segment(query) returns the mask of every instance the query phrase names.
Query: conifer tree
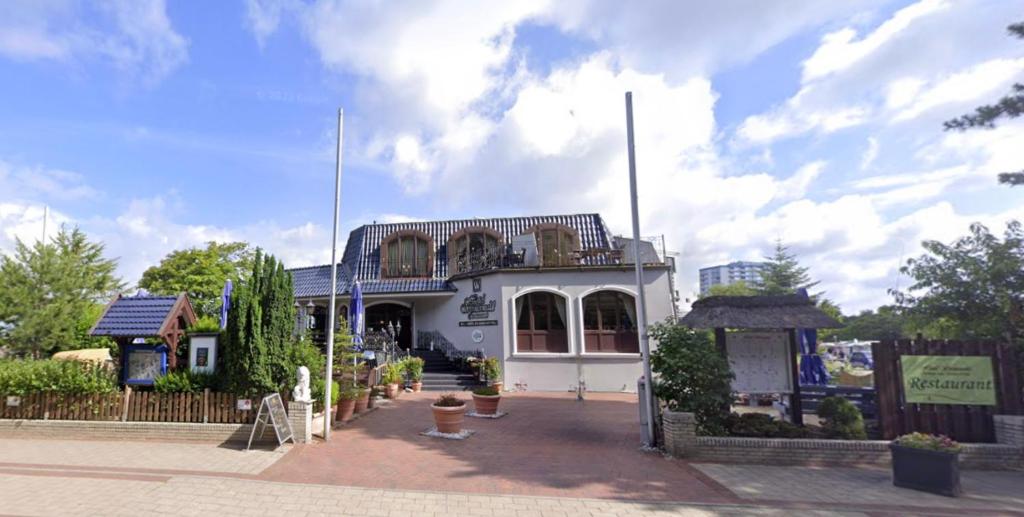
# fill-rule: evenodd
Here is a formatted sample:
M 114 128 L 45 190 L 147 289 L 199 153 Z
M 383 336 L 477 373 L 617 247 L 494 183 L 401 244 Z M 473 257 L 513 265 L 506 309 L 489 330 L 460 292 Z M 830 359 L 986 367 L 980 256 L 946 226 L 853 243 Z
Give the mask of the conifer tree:
M 766 263 L 761 271 L 761 279 L 755 285 L 759 295 L 775 295 L 792 294 L 801 288 L 809 290 L 818 284 L 817 280 L 812 282 L 808 274 L 808 268 L 800 265 L 795 255 L 788 252 L 788 248 L 777 240 L 774 254 L 769 257 L 765 257 Z

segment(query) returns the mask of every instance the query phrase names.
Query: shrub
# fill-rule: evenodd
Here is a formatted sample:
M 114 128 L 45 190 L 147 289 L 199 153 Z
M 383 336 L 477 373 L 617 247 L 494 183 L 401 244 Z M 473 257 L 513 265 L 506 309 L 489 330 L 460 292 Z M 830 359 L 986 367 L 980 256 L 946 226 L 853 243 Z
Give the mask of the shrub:
M 500 395 L 499 391 L 495 387 L 491 386 L 483 387 L 474 389 L 473 392 L 475 395 L 484 396 L 495 396 Z
M 425 363 L 424 359 L 417 357 L 409 357 L 404 361 L 405 365 L 405 374 L 414 382 L 420 382 L 422 379 Z
M 365 391 L 365 389 L 357 386 L 352 387 L 344 388 L 340 390 L 338 397 L 342 400 L 356 400 L 360 398 Z
M 489 380 L 493 381 L 497 381 L 501 379 L 502 372 L 498 358 L 494 357 L 491 357 L 484 360 L 482 366 L 485 377 Z
M 403 380 L 403 375 L 405 371 L 404 361 L 390 363 L 384 367 L 382 378 L 382 382 L 385 384 L 400 384 Z
M 724 421 L 728 434 L 732 436 L 776 438 L 804 438 L 809 437 L 811 433 L 808 429 L 802 428 L 790 422 L 777 420 L 769 415 L 761 413 L 749 413 L 740 415 L 732 412 Z
M 731 400 L 731 382 L 733 375 L 726 360 L 715 347 L 706 333 L 671 324 L 656 324 L 650 328 L 650 336 L 658 341 L 658 348 L 651 353 L 651 366 L 655 374 L 654 393 L 667 404 L 669 410 L 694 413 L 698 433 L 705 435 L 725 435 L 725 422 Z
M 956 453 L 961 450 L 961 445 L 947 436 L 943 435 L 936 436 L 918 432 L 915 432 L 898 437 L 894 442 L 898 445 L 906 447 Z
M 159 393 L 189 393 L 200 392 L 208 388 L 213 388 L 216 383 L 216 379 L 213 374 L 201 373 L 196 373 L 189 370 L 170 371 L 165 375 L 155 378 L 153 386 L 155 391 Z
M 823 421 L 823 426 L 826 434 L 832 438 L 855 440 L 863 440 L 867 438 L 862 416 L 858 408 L 848 400 L 835 396 L 823 399 L 818 408 L 818 415 Z
M 75 361 L 51 360 L 0 360 L 0 395 L 13 395 L 22 396 L 35 392 L 46 392 L 66 394 L 86 394 L 109 393 L 117 391 L 118 383 L 114 370 L 97 365 Z
M 219 318 L 209 315 L 205 315 L 199 317 L 195 323 L 188 328 L 189 334 L 204 333 L 221 333 Z
M 322 408 L 325 392 L 326 384 L 322 378 L 311 382 L 311 395 L 314 401 L 314 405 L 317 410 L 321 410 Z M 331 400 L 331 406 L 336 405 L 340 397 L 341 388 L 337 381 L 332 381 Z
M 295 374 L 299 366 L 306 366 L 310 373 L 310 379 L 311 385 L 317 381 L 322 381 L 324 377 L 326 364 L 326 357 L 324 353 L 305 336 L 297 340 L 289 347 L 288 354 L 288 360 L 291 372 L 291 376 L 286 387 L 290 388 L 294 386 L 297 381 Z
M 457 407 L 465 405 L 465 401 L 457 397 L 455 394 L 447 393 L 440 396 L 435 400 L 434 405 L 441 407 Z

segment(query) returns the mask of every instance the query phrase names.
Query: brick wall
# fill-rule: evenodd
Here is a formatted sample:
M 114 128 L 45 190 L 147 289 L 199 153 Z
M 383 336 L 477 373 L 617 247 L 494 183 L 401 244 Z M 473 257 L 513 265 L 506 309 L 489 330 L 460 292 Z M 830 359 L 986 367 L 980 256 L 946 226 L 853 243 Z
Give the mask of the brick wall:
M 252 429 L 252 424 L 209 424 L 187 423 L 133 422 L 87 421 L 59 420 L 5 420 L 0 420 L 0 437 L 39 438 L 130 440 L 190 441 L 227 442 L 247 442 Z M 260 442 L 272 442 L 276 440 L 272 429 L 268 429 Z
M 693 414 L 665 411 L 663 419 L 665 446 L 667 452 L 678 457 L 710 462 L 782 465 L 817 465 L 840 466 L 865 465 L 889 465 L 891 458 L 888 441 L 817 440 L 811 439 L 780 439 L 729 437 L 712 437 L 696 436 Z M 1021 442 L 1000 439 L 998 444 L 964 444 L 959 461 L 964 468 L 1004 470 L 1023 468 L 1022 445 L 1024 441 L 1024 417 L 1010 417 L 1003 421 L 1003 437 L 1015 436 Z

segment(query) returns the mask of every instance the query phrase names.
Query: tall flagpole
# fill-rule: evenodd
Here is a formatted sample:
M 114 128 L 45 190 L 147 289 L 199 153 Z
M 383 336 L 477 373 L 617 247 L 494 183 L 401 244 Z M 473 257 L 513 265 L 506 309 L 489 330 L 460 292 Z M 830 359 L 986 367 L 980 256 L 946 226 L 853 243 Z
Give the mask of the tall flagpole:
M 333 234 L 332 239 L 330 296 L 327 327 L 327 340 L 324 403 L 324 441 L 329 440 L 332 423 L 330 406 L 333 375 L 333 356 L 336 309 L 337 283 L 337 250 L 341 187 L 342 159 L 343 113 L 343 109 L 339 108 L 338 113 L 338 137 L 337 141 L 335 191 L 333 219 Z
M 638 324 L 645 388 L 641 402 L 646 409 L 647 419 L 643 434 L 646 445 L 652 447 L 656 446 L 655 417 L 653 398 L 653 382 L 650 361 L 650 351 L 647 327 L 647 314 L 642 260 L 640 252 L 640 235 L 638 209 L 638 202 L 634 138 L 632 98 L 632 92 L 625 92 L 627 127 L 627 140 L 633 237 L 633 252 L 639 307 Z

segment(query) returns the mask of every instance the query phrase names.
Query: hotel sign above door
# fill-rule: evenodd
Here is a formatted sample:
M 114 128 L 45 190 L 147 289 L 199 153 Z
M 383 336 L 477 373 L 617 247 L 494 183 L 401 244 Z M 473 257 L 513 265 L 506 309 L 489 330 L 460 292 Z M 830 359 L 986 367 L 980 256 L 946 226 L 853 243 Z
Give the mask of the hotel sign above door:
M 473 294 L 466 297 L 460 307 L 461 313 L 466 314 L 469 320 L 484 320 L 490 317 L 491 313 L 495 312 L 496 308 L 496 300 L 487 300 L 486 294 Z

